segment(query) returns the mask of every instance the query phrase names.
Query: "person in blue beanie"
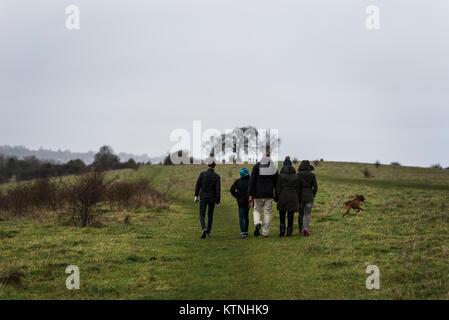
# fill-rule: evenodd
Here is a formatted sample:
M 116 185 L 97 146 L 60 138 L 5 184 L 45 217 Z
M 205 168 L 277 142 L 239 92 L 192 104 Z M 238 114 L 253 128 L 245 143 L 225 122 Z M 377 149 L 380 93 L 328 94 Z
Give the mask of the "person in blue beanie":
M 241 233 L 240 236 L 242 239 L 248 237 L 249 216 L 249 212 L 251 204 L 249 200 L 248 188 L 250 176 L 248 168 L 243 168 L 240 172 L 240 179 L 238 179 L 231 185 L 230 191 L 233 197 L 236 198 L 238 206 L 239 216 L 240 229 Z

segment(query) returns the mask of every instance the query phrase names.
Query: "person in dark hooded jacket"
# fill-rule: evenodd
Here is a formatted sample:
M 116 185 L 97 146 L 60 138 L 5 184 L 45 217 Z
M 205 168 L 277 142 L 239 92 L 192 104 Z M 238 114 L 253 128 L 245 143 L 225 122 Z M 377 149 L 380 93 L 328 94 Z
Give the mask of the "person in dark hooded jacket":
M 250 176 L 248 168 L 243 168 L 240 172 L 240 179 L 238 179 L 231 185 L 230 191 L 233 197 L 236 198 L 239 212 L 239 221 L 241 234 L 240 235 L 241 238 L 248 238 L 249 217 L 250 203 L 249 201 L 248 188 Z
M 197 180 L 195 188 L 195 196 L 194 201 L 199 203 L 200 216 L 199 218 L 202 229 L 201 239 L 212 237 L 211 236 L 211 231 L 213 220 L 214 208 L 219 206 L 220 202 L 221 187 L 220 186 L 220 177 L 214 170 L 215 166 L 217 165 L 213 162 L 208 164 L 208 170 L 201 172 Z M 208 217 L 207 226 L 205 221 L 206 209 Z
M 275 197 L 275 202 L 277 202 L 277 209 L 279 210 L 280 218 L 280 236 L 283 237 L 285 233 L 285 216 L 288 211 L 288 217 L 287 236 L 292 236 L 293 227 L 294 213 L 299 211 L 299 203 L 300 183 L 298 175 L 293 167 L 289 157 L 286 157 L 277 182 Z
M 303 234 L 305 236 L 309 236 L 308 228 L 309 228 L 311 210 L 312 210 L 314 199 L 318 191 L 318 187 L 316 177 L 312 172 L 314 168 L 307 159 L 301 162 L 301 163 L 298 169 L 298 175 L 300 183 L 299 213 L 298 221 L 299 227 L 299 235 Z M 305 225 L 304 222 L 304 214 L 305 216 Z

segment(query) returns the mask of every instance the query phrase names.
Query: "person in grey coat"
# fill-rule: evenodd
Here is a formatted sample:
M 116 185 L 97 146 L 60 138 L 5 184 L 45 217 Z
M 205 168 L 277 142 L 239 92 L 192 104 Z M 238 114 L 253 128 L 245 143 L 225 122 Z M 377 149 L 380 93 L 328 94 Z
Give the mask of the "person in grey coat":
M 312 172 L 314 168 L 307 159 L 301 162 L 301 163 L 298 169 L 298 175 L 300 182 L 299 214 L 298 220 L 299 228 L 299 234 L 302 234 L 308 238 L 309 234 L 308 227 L 309 229 L 311 211 L 313 206 L 314 200 L 318 190 L 318 187 L 316 177 Z M 304 215 L 305 217 L 305 224 L 304 221 Z

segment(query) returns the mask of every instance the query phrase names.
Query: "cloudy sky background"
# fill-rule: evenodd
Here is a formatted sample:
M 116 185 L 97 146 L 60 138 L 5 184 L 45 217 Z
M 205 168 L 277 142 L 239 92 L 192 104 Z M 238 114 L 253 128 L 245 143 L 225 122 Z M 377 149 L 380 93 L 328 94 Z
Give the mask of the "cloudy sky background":
M 157 156 L 167 152 L 174 143 L 169 141 L 169 133 L 178 127 L 192 131 L 192 120 L 202 120 L 203 128 L 223 129 L 244 125 L 279 129 L 282 140 L 281 153 L 302 158 L 370 162 L 377 160 L 386 163 L 398 161 L 404 164 L 427 166 L 438 162 L 449 167 L 449 1 L 445 0 L 359 0 L 311 0 L 303 1 L 269 0 L 120 0 L 82 0 L 62 1 L 0 0 L 0 144 L 21 145 L 32 148 L 70 149 L 74 151 L 96 150 L 106 143 L 115 150 Z M 81 11 L 81 30 L 72 32 L 65 28 L 65 6 L 77 4 Z M 365 29 L 366 5 L 379 5 L 381 29 L 376 31 Z

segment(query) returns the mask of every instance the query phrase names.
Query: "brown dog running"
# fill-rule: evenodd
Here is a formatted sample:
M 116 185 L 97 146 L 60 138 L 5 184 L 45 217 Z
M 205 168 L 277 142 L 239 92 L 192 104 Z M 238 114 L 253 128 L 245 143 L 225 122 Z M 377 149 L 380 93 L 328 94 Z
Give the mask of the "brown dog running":
M 357 195 L 356 193 L 356 197 L 352 200 L 345 202 L 344 207 L 346 210 L 346 211 L 343 215 L 343 217 L 349 214 L 350 210 L 353 209 L 358 211 L 356 212 L 359 212 L 364 209 L 360 207 L 361 202 L 365 202 L 366 198 L 362 195 Z

